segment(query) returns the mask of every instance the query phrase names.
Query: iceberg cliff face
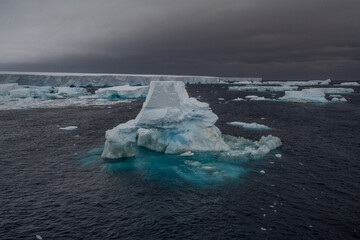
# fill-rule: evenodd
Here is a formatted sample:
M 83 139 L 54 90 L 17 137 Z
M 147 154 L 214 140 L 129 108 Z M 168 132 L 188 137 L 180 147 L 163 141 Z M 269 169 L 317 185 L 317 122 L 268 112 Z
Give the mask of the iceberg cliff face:
M 117 158 L 134 156 L 136 146 L 142 146 L 155 151 L 167 153 L 181 153 L 189 151 L 225 151 L 231 149 L 224 141 L 218 128 L 214 125 L 218 118 L 209 108 L 209 104 L 200 102 L 193 98 L 189 98 L 183 82 L 175 81 L 155 81 L 151 82 L 148 95 L 142 109 L 136 118 L 124 124 L 119 125 L 113 129 L 106 132 L 106 141 L 104 150 L 102 156 L 104 158 Z

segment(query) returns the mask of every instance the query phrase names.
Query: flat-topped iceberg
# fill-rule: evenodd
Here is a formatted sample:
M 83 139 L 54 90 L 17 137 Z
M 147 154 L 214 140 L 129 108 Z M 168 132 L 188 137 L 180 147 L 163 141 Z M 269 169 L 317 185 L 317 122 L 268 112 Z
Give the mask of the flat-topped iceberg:
M 283 101 L 300 102 L 312 102 L 325 103 L 329 101 L 325 98 L 325 93 L 323 89 L 319 88 L 314 88 L 310 89 L 304 89 L 301 91 L 286 91 L 284 96 L 278 99 Z
M 120 86 L 105 88 L 101 88 L 95 91 L 95 93 L 98 98 L 107 99 L 128 99 L 141 98 L 145 98 L 147 94 L 148 90 L 148 86 L 135 86 L 123 85 L 125 86 Z
M 230 85 L 229 90 L 234 91 L 250 91 L 265 92 L 269 91 L 270 92 L 274 92 L 291 91 L 296 90 L 299 88 L 296 86 L 259 86 L 253 85 L 251 86 L 231 86 Z
M 145 147 L 151 150 L 170 154 L 183 153 L 190 151 L 228 151 L 232 149 L 224 140 L 220 131 L 215 125 L 218 118 L 210 109 L 208 104 L 189 97 L 183 82 L 173 81 L 165 81 L 163 82 L 155 81 L 151 82 L 149 92 L 141 110 L 137 117 L 106 132 L 106 140 L 102 157 L 111 159 L 135 156 L 135 152 L 137 146 Z M 255 152 L 257 151 L 264 152 L 259 148 L 264 148 L 262 144 L 254 146 L 251 151 Z M 272 136 L 271 141 L 275 138 L 276 146 L 275 148 L 281 145 L 280 139 Z M 269 143 L 271 151 L 273 145 Z
M 360 86 L 360 83 L 358 82 L 343 82 L 339 84 L 335 84 L 335 86 Z

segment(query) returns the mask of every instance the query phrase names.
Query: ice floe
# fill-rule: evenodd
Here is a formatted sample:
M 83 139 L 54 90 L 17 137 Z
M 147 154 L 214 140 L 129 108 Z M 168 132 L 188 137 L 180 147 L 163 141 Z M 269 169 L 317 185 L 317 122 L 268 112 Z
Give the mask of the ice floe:
M 74 130 L 78 128 L 77 126 L 67 126 L 69 127 L 58 128 L 61 130 L 66 130 L 70 131 Z
M 227 124 L 234 126 L 240 126 L 246 129 L 255 130 L 270 130 L 271 128 L 265 125 L 260 124 L 253 122 L 254 123 L 237 122 L 230 122 Z

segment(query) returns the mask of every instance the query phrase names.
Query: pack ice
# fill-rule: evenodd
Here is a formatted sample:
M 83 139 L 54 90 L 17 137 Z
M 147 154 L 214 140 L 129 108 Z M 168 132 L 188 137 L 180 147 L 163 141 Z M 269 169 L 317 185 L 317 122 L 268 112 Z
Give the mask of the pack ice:
M 215 125 L 218 118 L 210 109 L 208 104 L 189 97 L 186 91 L 184 83 L 179 81 L 151 81 L 149 92 L 141 110 L 137 117 L 106 132 L 106 140 L 102 157 L 111 159 L 134 156 L 135 152 L 136 146 L 142 146 L 154 151 L 172 154 L 183 153 L 190 151 L 229 151 L 231 148 L 224 140 L 220 131 Z M 281 145 L 281 140 L 277 141 L 275 148 Z

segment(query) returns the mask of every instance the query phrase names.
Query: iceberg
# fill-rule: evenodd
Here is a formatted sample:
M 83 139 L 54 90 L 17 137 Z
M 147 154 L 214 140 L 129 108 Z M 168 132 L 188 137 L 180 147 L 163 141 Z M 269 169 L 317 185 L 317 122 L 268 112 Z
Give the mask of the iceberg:
M 148 90 L 148 86 L 135 86 L 123 85 L 125 86 L 120 86 L 105 88 L 101 88 L 95 91 L 95 93 L 98 98 L 105 99 L 127 99 L 144 98 L 146 97 Z
M 318 80 L 300 81 L 268 81 L 260 83 L 263 85 L 274 85 L 291 86 L 311 86 L 324 85 L 328 85 L 331 83 L 331 79 L 328 79 L 324 80 Z
M 237 122 L 230 122 L 227 124 L 234 126 L 240 126 L 246 129 L 253 130 L 270 130 L 271 128 L 265 125 L 260 124 L 253 122 L 254 123 Z
M 263 155 L 280 146 L 282 141 L 279 138 L 271 136 L 263 137 L 256 143 L 246 139 L 227 136 L 229 143 L 224 141 L 221 131 L 214 125 L 218 118 L 211 110 L 208 104 L 189 97 L 183 82 L 175 81 L 155 81 L 150 84 L 149 92 L 140 112 L 136 118 L 107 131 L 105 135 L 106 139 L 102 157 L 112 159 L 135 156 L 137 147 L 144 147 L 151 150 L 168 154 L 178 154 L 189 155 L 189 153 L 194 151 L 203 152 L 232 152 L 231 149 L 239 147 L 244 147 L 242 151 L 236 150 L 233 154 L 240 153 L 247 155 Z
M 0 96 L 7 96 L 11 90 L 18 88 L 18 84 L 16 83 L 12 83 L 8 84 L 0 84 Z
M 106 132 L 106 141 L 102 157 L 111 159 L 135 156 L 135 146 L 142 146 L 154 151 L 171 154 L 182 153 L 189 151 L 226 151 L 230 149 L 223 139 L 220 130 L 214 125 L 218 118 L 210 109 L 208 104 L 189 97 L 186 91 L 184 83 L 179 81 L 155 81 L 150 84 L 149 92 L 140 112 L 136 118 L 118 126 Z
M 354 89 L 350 88 L 312 88 L 314 89 L 318 89 L 320 92 L 320 90 L 327 94 L 349 94 L 354 92 Z
M 334 85 L 337 86 L 360 86 L 360 83 L 358 82 L 343 82 L 339 84 Z
M 310 102 L 325 103 L 329 101 L 325 98 L 325 93 L 323 89 L 321 88 L 313 88 L 309 89 L 304 89 L 301 91 L 286 91 L 284 96 L 278 99 L 283 101 L 300 102 Z
M 299 88 L 296 86 L 231 86 L 230 85 L 229 90 L 234 91 L 253 91 L 264 92 L 268 91 L 270 92 L 274 92 L 291 91 L 296 90 Z

